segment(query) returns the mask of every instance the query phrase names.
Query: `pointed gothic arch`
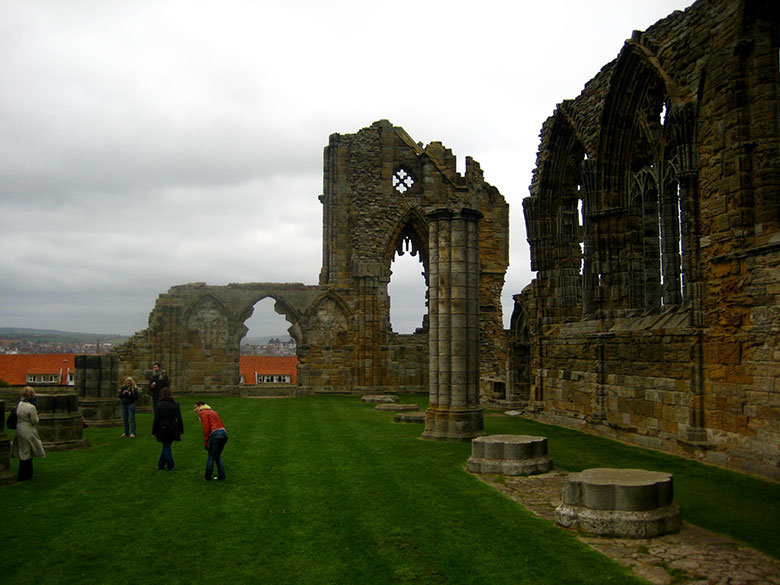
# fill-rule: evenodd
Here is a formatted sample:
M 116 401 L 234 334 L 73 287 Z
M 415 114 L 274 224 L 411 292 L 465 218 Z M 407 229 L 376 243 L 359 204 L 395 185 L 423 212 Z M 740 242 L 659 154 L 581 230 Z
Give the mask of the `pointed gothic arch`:
M 588 209 L 590 221 L 588 238 L 596 244 L 587 252 L 595 255 L 585 263 L 598 268 L 598 278 L 586 278 L 586 296 L 595 299 L 600 313 L 655 310 L 682 303 L 681 206 L 676 158 L 678 153 L 677 136 L 670 113 L 679 106 L 680 92 L 657 58 L 652 43 L 637 33 L 623 48 L 613 68 L 601 118 L 600 138 L 597 156 L 599 184 L 595 187 L 601 194 L 600 206 Z
M 539 271 L 541 285 L 546 291 L 545 297 L 550 299 L 557 298 L 556 302 L 545 304 L 543 311 L 545 315 L 566 320 L 579 319 L 582 314 L 582 251 L 584 231 L 581 214 L 584 204 L 583 180 L 581 167 L 586 155 L 583 139 L 565 105 L 561 103 L 545 125 L 542 150 L 547 154 L 540 161 L 534 179 L 533 196 L 523 202 L 531 253 L 532 269 Z
M 412 256 L 418 255 L 422 264 L 427 286 L 428 260 L 429 256 L 428 245 L 428 224 L 422 212 L 415 207 L 408 209 L 401 219 L 397 221 L 388 238 L 384 254 L 384 264 L 389 275 L 395 253 L 402 255 L 408 251 Z
M 245 336 L 248 330 L 244 324 L 254 313 L 254 309 L 258 302 L 262 301 L 267 298 L 273 299 L 274 303 L 274 311 L 278 314 L 283 316 L 290 325 L 288 332 L 295 341 L 297 345 L 302 343 L 302 334 L 300 328 L 300 324 L 301 316 L 300 311 L 296 309 L 285 299 L 283 295 L 272 291 L 263 291 L 253 297 L 239 313 L 237 318 L 241 321 L 243 328 L 240 338 L 241 340 Z
M 303 345 L 307 347 L 318 345 L 326 349 L 330 349 L 345 345 L 348 341 L 349 332 L 351 328 L 351 320 L 352 312 L 344 299 L 339 294 L 332 291 L 327 291 L 316 298 L 301 317 Z

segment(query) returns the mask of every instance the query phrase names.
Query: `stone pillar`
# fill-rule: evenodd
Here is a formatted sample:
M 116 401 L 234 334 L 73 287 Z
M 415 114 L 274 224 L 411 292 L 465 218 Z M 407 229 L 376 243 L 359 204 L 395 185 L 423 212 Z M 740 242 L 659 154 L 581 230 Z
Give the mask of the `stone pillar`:
M 102 355 L 79 355 L 75 356 L 74 388 L 80 398 L 79 405 L 83 418 L 87 423 L 93 426 L 117 426 L 121 424 L 120 402 L 116 395 L 118 391 L 118 356 L 113 353 Z
M 429 282 L 430 363 L 429 400 L 423 438 L 453 441 L 468 441 L 483 433 L 483 412 L 479 402 L 479 245 L 478 231 L 481 212 L 463 208 L 459 213 L 449 209 L 441 209 L 428 214 L 429 228 L 430 277 Z
M 10 453 L 10 441 L 5 431 L 5 422 L 6 418 L 5 407 L 5 402 L 0 399 L 0 485 L 10 483 L 14 481 L 14 475 L 11 470 Z M 13 408 L 13 404 L 9 407 Z

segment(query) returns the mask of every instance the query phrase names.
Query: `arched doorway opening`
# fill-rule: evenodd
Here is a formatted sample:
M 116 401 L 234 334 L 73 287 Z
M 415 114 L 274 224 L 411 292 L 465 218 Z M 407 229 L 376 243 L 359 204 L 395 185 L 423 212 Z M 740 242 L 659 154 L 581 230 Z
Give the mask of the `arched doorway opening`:
M 396 252 L 391 265 L 391 277 L 388 287 L 388 292 L 390 299 L 390 321 L 392 332 L 404 334 L 414 333 L 423 328 L 427 313 L 427 286 L 424 276 L 424 269 L 420 256 L 416 250 L 412 250 L 409 242 L 405 242 L 407 249 L 403 250 L 403 254 Z
M 292 393 L 298 381 L 297 373 L 299 361 L 296 355 L 296 341 L 288 331 L 290 324 L 283 315 L 276 311 L 277 301 L 269 296 L 257 301 L 252 308 L 252 314 L 244 322 L 245 333 L 240 342 L 239 371 L 239 386 L 241 394 L 264 395 L 283 395 Z
M 278 314 L 274 309 L 275 300 L 267 296 L 254 304 L 252 316 L 243 321 L 247 331 L 241 341 L 241 355 L 295 355 L 295 341 L 290 335 L 288 331 L 290 324 L 283 315 Z

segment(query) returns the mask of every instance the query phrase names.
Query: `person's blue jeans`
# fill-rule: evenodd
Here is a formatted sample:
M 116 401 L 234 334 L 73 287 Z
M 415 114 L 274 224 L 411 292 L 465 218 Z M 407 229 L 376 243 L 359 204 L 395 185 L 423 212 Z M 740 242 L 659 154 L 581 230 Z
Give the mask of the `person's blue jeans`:
M 171 445 L 172 447 L 172 442 L 162 442 L 162 448 L 160 456 L 158 463 L 158 469 L 165 469 L 166 467 L 170 471 L 174 470 L 174 458 L 173 460 Z
M 124 425 L 124 434 L 127 435 L 136 433 L 136 422 L 135 418 L 136 408 L 136 403 L 123 404 L 121 406 L 121 412 Z
M 207 464 L 206 465 L 205 480 L 210 481 L 212 478 L 212 474 L 215 462 L 217 467 L 217 480 L 225 480 L 225 472 L 224 465 L 221 459 L 221 454 L 228 439 L 227 433 L 225 429 L 218 429 L 211 433 L 209 439 Z

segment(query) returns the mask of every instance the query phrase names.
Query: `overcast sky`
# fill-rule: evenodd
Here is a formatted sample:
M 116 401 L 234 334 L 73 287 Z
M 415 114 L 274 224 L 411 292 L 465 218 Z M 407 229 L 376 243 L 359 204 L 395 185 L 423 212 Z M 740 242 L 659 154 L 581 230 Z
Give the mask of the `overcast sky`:
M 321 264 L 322 155 L 330 133 L 352 133 L 385 118 L 419 142 L 441 141 L 456 154 L 461 172 L 467 155 L 480 162 L 487 180 L 501 191 L 510 206 L 510 264 L 504 291 L 505 324 L 511 313 L 511 297 L 532 281 L 521 201 L 527 196 L 542 124 L 560 101 L 575 97 L 604 64 L 615 58 L 633 29 L 643 30 L 691 0 L 492 1 L 424 0 L 386 2 L 331 0 L 239 1 L 203 2 L 195 0 L 0 0 L 0 326 L 127 334 L 146 328 L 157 297 L 174 285 L 197 281 L 215 285 L 237 282 L 300 282 L 316 285 Z M 395 267 L 391 288 L 394 330 L 407 331 L 419 325 L 422 313 L 420 265 Z M 281 334 L 287 326 L 268 301 L 258 304 L 249 335 Z

